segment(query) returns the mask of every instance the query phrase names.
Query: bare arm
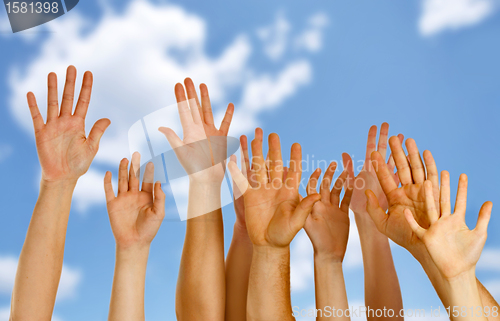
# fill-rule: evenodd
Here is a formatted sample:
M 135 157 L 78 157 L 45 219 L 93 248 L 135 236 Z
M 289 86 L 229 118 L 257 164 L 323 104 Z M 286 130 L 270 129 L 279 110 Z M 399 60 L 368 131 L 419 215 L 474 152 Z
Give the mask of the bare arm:
M 233 105 L 229 104 L 225 116 L 218 130 L 215 126 L 207 86 L 200 84 L 201 100 L 201 106 L 194 86 L 192 79 L 186 78 L 185 83 L 185 88 L 180 84 L 176 85 L 175 90 L 183 132 L 182 141 L 173 130 L 168 128 L 160 128 L 167 138 L 177 157 L 189 176 L 189 197 L 187 215 L 188 220 L 178 279 L 176 295 L 176 312 L 179 320 L 223 320 L 225 308 L 225 275 L 223 225 L 221 206 L 221 184 L 224 179 L 224 169 L 221 162 L 227 158 L 227 144 L 226 140 L 234 109 Z M 189 99 L 189 104 L 186 98 L 186 92 Z
M 279 138 L 277 134 L 269 134 L 269 167 L 265 166 L 265 161 L 262 151 L 262 129 L 256 129 L 256 136 L 252 143 L 252 168 L 248 180 L 237 167 L 236 162 L 232 161 L 228 165 L 232 176 L 240 191 L 244 193 L 246 224 L 250 239 L 253 245 L 253 253 L 248 290 L 247 320 L 293 320 L 290 293 L 290 252 L 289 245 L 298 231 L 302 228 L 313 206 L 320 198 L 318 194 L 311 195 L 301 200 L 298 193 L 301 174 L 301 162 L 302 158 L 300 144 L 292 145 L 290 167 L 285 178 L 283 165 Z
M 352 180 L 347 184 L 348 171 L 344 170 L 337 179 L 332 189 L 330 190 L 331 183 L 338 164 L 333 161 L 326 170 L 320 185 L 321 200 L 314 205 L 311 213 L 307 218 L 304 228 L 312 243 L 314 250 L 315 292 L 316 298 L 317 320 L 331 320 L 335 319 L 350 320 L 345 311 L 349 308 L 342 267 L 342 262 L 345 255 L 349 234 L 349 206 L 353 192 Z M 318 167 L 312 174 L 307 185 L 307 195 L 317 194 L 317 184 L 321 171 Z M 333 307 L 344 312 L 341 317 L 329 309 Z M 343 199 L 340 203 L 340 195 L 344 185 L 346 189 Z
M 34 210 L 20 257 L 11 302 L 11 320 L 51 320 L 63 263 L 64 247 L 72 195 L 78 179 L 87 171 L 98 149 L 100 139 L 110 122 L 107 118 L 97 121 L 87 137 L 85 133 L 85 119 L 92 89 L 92 74 L 88 71 L 84 75 L 79 99 L 73 114 L 73 99 L 76 76 L 76 69 L 71 65 L 67 71 L 66 82 L 62 102 L 59 107 L 56 75 L 52 72 L 48 77 L 48 103 L 46 124 L 41 117 L 34 94 L 28 93 L 28 103 L 33 120 L 37 149 L 42 171 L 42 178 L 39 197 Z
M 238 190 L 236 185 L 233 181 L 234 194 L 235 194 L 234 206 L 236 215 L 236 221 L 233 230 L 233 236 L 226 260 L 226 298 L 225 319 L 229 321 L 236 320 L 246 320 L 247 302 L 248 284 L 253 252 L 253 246 L 250 240 L 246 226 L 244 203 L 244 198 Z M 249 163 L 247 137 L 243 135 L 240 139 L 240 143 L 242 150 L 242 158 L 248 171 L 249 167 Z M 236 161 L 234 154 L 231 160 Z
M 400 311 L 403 307 L 402 295 L 387 236 L 379 232 L 366 210 L 366 200 L 365 191 L 371 189 L 377 196 L 383 209 L 387 211 L 387 201 L 370 160 L 371 153 L 377 149 L 381 153 L 382 159 L 386 157 L 389 124 L 383 123 L 380 129 L 380 135 L 377 145 L 377 126 L 372 126 L 369 131 L 367 142 L 365 162 L 361 171 L 355 179 L 353 196 L 350 207 L 354 213 L 360 240 L 363 259 L 365 290 L 365 305 L 375 310 L 385 308 Z M 348 168 L 352 177 L 354 177 L 353 162 L 347 154 L 343 154 L 344 167 Z M 393 317 L 385 317 L 376 318 L 372 315 L 367 316 L 369 321 L 388 319 L 393 320 L 403 320 L 397 312 Z M 394 172 L 394 158 L 390 156 L 387 165 L 390 172 Z M 398 176 L 393 175 L 394 181 L 399 184 Z M 403 141 L 403 135 L 399 134 L 399 139 Z M 380 165 L 385 166 L 385 163 Z
M 112 187 L 111 178 L 111 173 L 107 172 L 104 181 L 108 213 L 116 244 L 116 261 L 108 321 L 128 321 L 145 320 L 144 301 L 146 270 L 150 245 L 158 231 L 164 217 L 165 195 L 162 191 L 160 181 L 153 185 L 154 175 L 154 165 L 150 163 L 146 165 L 142 187 L 140 190 L 138 176 L 140 164 L 140 153 L 134 153 L 129 174 L 127 174 L 128 159 L 122 159 L 119 167 L 118 196 L 115 197 Z

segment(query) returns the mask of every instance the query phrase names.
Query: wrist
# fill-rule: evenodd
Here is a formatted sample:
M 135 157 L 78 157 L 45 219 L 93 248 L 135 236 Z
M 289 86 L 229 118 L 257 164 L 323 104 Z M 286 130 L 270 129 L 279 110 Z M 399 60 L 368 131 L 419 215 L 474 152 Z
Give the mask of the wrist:
M 118 259 L 124 260 L 128 260 L 136 262 L 147 261 L 148 255 L 149 257 L 150 244 L 137 244 L 125 246 L 118 244 L 116 246 L 116 254 Z
M 289 256 L 290 254 L 290 248 L 289 246 L 283 247 L 276 247 L 265 245 L 253 245 L 253 250 L 254 254 L 268 257 L 268 256 L 272 257 Z
M 46 189 L 55 189 L 68 190 L 73 191 L 76 186 L 77 182 L 78 179 L 71 179 L 53 180 L 49 180 L 42 177 L 40 184 L 40 187 Z
M 249 238 L 248 232 L 246 226 L 246 224 L 237 219 L 234 225 L 233 230 L 233 238 L 237 237 L 238 238 Z
M 317 262 L 326 263 L 331 264 L 338 265 L 342 266 L 343 257 L 341 258 L 330 253 L 324 253 L 314 251 L 314 261 Z

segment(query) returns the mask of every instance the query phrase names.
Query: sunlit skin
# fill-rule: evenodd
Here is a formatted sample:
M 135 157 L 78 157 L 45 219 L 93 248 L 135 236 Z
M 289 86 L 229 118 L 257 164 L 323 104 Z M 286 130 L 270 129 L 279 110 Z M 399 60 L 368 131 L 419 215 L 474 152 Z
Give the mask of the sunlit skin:
M 76 106 L 73 110 L 76 75 L 76 67 L 68 66 L 66 80 L 61 103 L 58 102 L 57 77 L 55 73 L 48 74 L 48 89 L 47 118 L 45 123 L 38 107 L 34 93 L 28 93 L 27 100 L 33 121 L 37 150 L 42 172 L 39 197 L 34 210 L 20 257 L 11 302 L 11 320 L 51 320 L 59 281 L 62 269 L 66 231 L 71 204 L 72 195 L 78 179 L 86 173 L 98 150 L 101 137 L 111 122 L 107 119 L 101 119 L 96 122 L 87 137 L 85 130 L 85 119 L 90 101 L 93 80 L 91 72 L 84 73 L 80 94 Z
M 487 227 L 491 216 L 492 202 L 485 202 L 480 210 L 475 230 L 469 230 L 465 222 L 465 218 L 467 195 L 467 177 L 464 173 L 460 177 L 454 214 L 451 214 L 450 197 L 450 184 L 448 172 L 443 171 L 441 175 L 441 184 L 439 204 L 439 210 L 436 206 L 432 184 L 428 179 L 424 184 L 424 188 L 426 212 L 430 225 L 427 229 L 420 226 L 409 209 L 405 209 L 404 214 L 412 230 L 423 243 L 443 278 L 450 306 L 455 307 L 474 307 L 474 311 L 463 314 L 451 314 L 451 320 L 488 320 L 482 312 L 478 316 L 476 308 L 482 306 L 475 275 L 475 267 L 484 246 L 487 235 Z
M 321 199 L 319 194 L 310 195 L 301 200 L 298 190 L 301 177 L 301 147 L 298 143 L 291 147 L 290 165 L 284 177 L 285 169 L 281 154 L 280 141 L 277 134 L 269 135 L 268 143 L 269 147 L 267 165 L 262 150 L 262 130 L 257 128 L 255 138 L 251 143 L 252 151 L 252 165 L 248 174 L 246 165 L 242 164 L 243 174 L 238 168 L 234 161 L 229 162 L 229 168 L 234 181 L 243 194 L 245 207 L 245 220 L 249 236 L 253 246 L 253 253 L 248 290 L 247 320 L 293 320 L 290 296 L 290 243 L 299 230 L 303 228 L 306 220 L 314 204 Z
M 314 250 L 314 258 L 316 305 L 317 310 L 332 306 L 345 311 L 349 308 L 342 267 L 342 262 L 345 255 L 349 233 L 349 206 L 353 190 L 352 185 L 353 180 L 347 181 L 349 171 L 345 170 L 339 175 L 331 191 L 330 187 L 338 164 L 333 161 L 327 168 L 320 185 L 320 192 L 321 200 L 315 203 L 310 214 L 306 220 L 304 228 L 312 243 Z M 318 194 L 317 187 L 321 169 L 316 169 L 310 177 L 306 190 L 308 195 Z M 317 316 L 317 320 L 339 319 L 344 320 L 350 320 L 350 316 L 337 317 L 334 313 L 330 316 L 321 314 Z M 342 202 L 339 201 L 343 185 L 346 189 Z
M 247 302 L 248 284 L 253 251 L 253 246 L 248 235 L 245 218 L 245 201 L 235 183 L 233 181 L 234 197 L 234 207 L 236 216 L 231 243 L 226 260 L 226 295 L 225 320 L 246 320 Z M 240 137 L 241 155 L 248 172 L 250 167 L 247 138 L 244 134 Z M 236 162 L 236 155 L 231 155 L 231 161 Z
M 380 203 L 381 208 L 386 211 L 388 207 L 387 199 L 378 179 L 370 158 L 371 153 L 376 150 L 380 153 L 382 159 L 386 159 L 389 124 L 383 123 L 380 128 L 380 134 L 377 144 L 377 126 L 371 126 L 368 133 L 365 161 L 361 170 L 354 179 L 354 188 L 350 207 L 354 214 L 359 235 L 363 258 L 365 290 L 365 305 L 373 309 L 391 309 L 399 312 L 403 307 L 402 297 L 398 279 L 392 256 L 391 250 L 387 236 L 379 232 L 366 209 L 367 199 L 365 192 L 369 190 L 373 191 Z M 380 166 L 386 166 L 396 185 L 400 185 L 398 175 L 394 174 L 395 162 L 391 154 L 387 163 L 380 163 Z M 348 169 L 350 176 L 354 177 L 353 163 L 349 155 L 344 152 L 343 157 L 344 168 Z M 370 321 L 385 319 L 393 320 L 402 319 L 398 314 L 393 317 L 377 317 L 369 313 L 366 318 Z M 404 138 L 400 133 L 398 137 L 401 143 Z
M 185 170 L 190 174 L 189 195 L 186 235 L 181 260 L 177 285 L 176 300 L 176 312 L 178 320 L 224 320 L 226 296 L 224 250 L 223 226 L 221 206 L 221 184 L 224 178 L 224 168 L 221 163 L 215 164 L 214 160 L 226 159 L 226 139 L 234 110 L 234 106 L 229 104 L 222 122 L 218 129 L 215 125 L 207 85 L 200 85 L 201 105 L 194 85 L 191 79 L 187 78 L 184 83 L 175 85 L 175 92 L 183 134 L 182 141 L 172 129 L 163 127 L 159 129 L 165 135 Z
M 106 173 L 104 180 L 104 188 L 106 196 L 107 208 L 111 226 L 116 243 L 116 260 L 114 278 L 108 320 L 124 321 L 131 320 L 145 320 L 144 305 L 144 294 L 146 269 L 150 245 L 159 229 L 165 214 L 165 195 L 161 188 L 160 181 L 153 184 L 154 174 L 154 163 L 148 163 L 145 170 L 141 189 L 138 176 L 140 157 L 139 153 L 134 153 L 132 157 L 132 163 L 128 172 L 128 160 L 124 159 L 120 162 L 118 178 L 118 193 L 116 197 L 112 187 L 112 176 L 110 172 Z
M 386 166 L 376 166 L 383 163 L 383 159 L 379 152 L 375 151 L 371 153 L 371 159 L 379 181 L 388 201 L 388 209 L 387 213 L 381 208 L 378 200 L 372 191 L 365 191 L 368 199 L 367 210 L 379 231 L 387 236 L 396 243 L 407 249 L 420 263 L 429 277 L 441 300 L 445 306 L 451 306 L 457 298 L 452 295 L 455 291 L 450 291 L 450 282 L 444 277 L 432 258 L 423 242 L 411 228 L 404 213 L 411 213 L 416 222 L 423 228 L 429 228 L 431 222 L 427 211 L 425 185 L 429 185 L 427 195 L 432 194 L 435 209 L 441 216 L 442 208 L 439 203 L 441 190 L 439 182 L 439 175 L 432 154 L 428 151 L 424 151 L 423 162 L 414 139 L 407 139 L 406 146 L 410 157 L 405 156 L 399 137 L 391 137 L 389 141 L 392 153 L 396 164 L 398 176 L 401 182 L 401 188 L 393 181 L 393 175 Z M 478 290 L 483 307 L 491 308 L 498 305 L 486 289 L 474 278 L 474 286 L 466 290 L 459 290 L 474 294 Z M 490 313 L 489 320 L 498 320 L 498 317 L 493 317 Z

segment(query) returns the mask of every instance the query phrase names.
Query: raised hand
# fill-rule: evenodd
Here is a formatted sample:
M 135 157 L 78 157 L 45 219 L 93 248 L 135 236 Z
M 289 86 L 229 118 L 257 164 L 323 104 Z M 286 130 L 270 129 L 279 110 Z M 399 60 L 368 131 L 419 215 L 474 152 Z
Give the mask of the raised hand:
M 148 163 L 145 170 L 141 190 L 139 184 L 140 154 L 136 152 L 132 157 L 132 164 L 128 172 L 128 160 L 124 159 L 120 162 L 118 182 L 118 196 L 114 194 L 111 181 L 112 176 L 111 172 L 107 172 L 104 179 L 104 183 L 108 212 L 112 229 L 118 247 L 123 248 L 127 248 L 135 246 L 149 246 L 159 229 L 165 214 L 165 195 L 161 188 L 161 183 L 157 182 L 153 185 L 154 173 L 154 167 L 153 163 Z
M 301 177 L 301 146 L 296 143 L 291 147 L 291 159 L 286 178 L 283 177 L 283 165 L 279 137 L 276 133 L 269 135 L 269 169 L 266 165 L 262 150 L 262 130 L 256 129 L 256 138 L 251 142 L 252 152 L 252 167 L 250 171 L 250 183 L 238 168 L 235 162 L 230 162 L 229 167 L 231 174 L 239 189 L 244 192 L 246 225 L 252 243 L 257 246 L 282 247 L 287 247 L 297 233 L 304 225 L 313 205 L 321 198 L 319 194 L 309 195 L 301 201 L 298 191 Z
M 69 66 L 67 70 L 66 81 L 60 107 L 58 102 L 57 77 L 55 73 L 49 73 L 48 78 L 48 95 L 47 120 L 45 124 L 37 104 L 36 99 L 33 93 L 29 92 L 27 96 L 28 103 L 33 120 L 37 149 L 42 171 L 42 179 L 49 182 L 58 181 L 75 181 L 87 171 L 98 150 L 100 139 L 111 122 L 107 119 L 100 119 L 95 123 L 87 138 L 85 131 L 85 120 L 90 100 L 93 80 L 92 73 L 88 71 L 84 74 L 80 95 L 73 114 L 73 108 L 76 73 L 75 67 Z
M 362 169 L 355 178 L 354 176 L 353 163 L 348 154 L 344 153 L 343 158 L 344 167 L 349 170 L 350 177 L 354 177 L 354 189 L 350 206 L 355 214 L 366 214 L 362 216 L 369 216 L 366 212 L 366 205 L 367 199 L 365 193 L 366 190 L 371 190 L 376 196 L 379 201 L 381 207 L 385 212 L 388 208 L 387 199 L 377 178 L 376 173 L 371 162 L 371 155 L 376 149 L 384 160 L 386 157 L 389 124 L 384 122 L 381 126 L 378 144 L 376 144 L 377 132 L 377 128 L 374 124 L 369 130 L 367 143 L 365 160 Z M 391 154 L 387 163 L 388 172 L 394 173 L 395 164 L 394 159 Z M 399 179 L 397 174 L 393 174 L 393 178 L 396 185 L 399 185 Z M 398 137 L 402 143 L 404 139 L 403 135 L 399 133 Z
M 375 151 L 371 156 L 374 169 L 388 202 L 388 212 L 386 213 L 380 205 L 379 201 L 373 191 L 367 189 L 366 194 L 368 199 L 367 210 L 379 230 L 398 244 L 413 252 L 416 248 L 422 246 L 422 242 L 411 230 L 404 216 L 403 210 L 409 209 L 420 224 L 427 227 L 429 223 L 426 214 L 424 187 L 424 182 L 427 178 L 432 183 L 434 193 L 439 193 L 439 182 L 437 170 L 432 154 L 428 151 L 424 151 L 425 168 L 414 139 L 407 139 L 406 144 L 409 155 L 409 163 L 398 137 L 391 137 L 389 142 L 396 165 L 398 175 L 402 186 L 398 188 L 393 175 L 387 167 L 384 159 L 379 152 Z
M 454 211 L 451 215 L 450 196 L 450 180 L 448 171 L 442 171 L 439 210 L 434 199 L 433 186 L 429 180 L 424 183 L 426 211 L 430 225 L 427 230 L 417 223 L 409 209 L 405 209 L 404 214 L 413 231 L 424 244 L 437 267 L 445 279 L 451 279 L 467 272 L 473 271 L 483 249 L 487 236 L 487 230 L 492 208 L 492 202 L 485 202 L 480 210 L 476 227 L 472 231 L 468 228 L 465 222 L 467 195 L 467 177 L 464 173 L 460 177 Z
M 332 162 L 327 169 L 321 183 L 320 188 L 321 201 L 315 203 L 311 213 L 307 218 L 304 227 L 305 230 L 311 240 L 316 255 L 329 257 L 337 262 L 342 262 L 345 254 L 349 233 L 349 205 L 353 191 L 352 186 L 352 180 L 347 180 L 349 172 L 345 169 L 337 179 L 330 192 L 330 188 L 333 177 L 337 167 L 337 163 Z M 317 194 L 317 185 L 321 170 L 318 168 L 310 177 L 307 187 L 307 195 L 312 195 Z M 340 194 L 344 185 L 346 186 L 346 191 L 340 204 Z M 351 186 L 347 188 L 346 181 L 350 182 Z
M 218 184 L 222 183 L 224 176 L 223 162 L 227 157 L 227 137 L 234 109 L 233 104 L 229 104 L 222 122 L 218 130 L 215 126 L 207 86 L 203 84 L 200 85 L 201 99 L 201 106 L 194 85 L 190 78 L 186 78 L 185 83 L 185 87 L 189 101 L 186 98 L 185 91 L 182 84 L 175 85 L 175 93 L 178 105 L 179 114 L 183 130 L 183 137 L 182 141 L 172 129 L 160 126 L 159 130 L 165 135 L 182 165 L 189 175 L 190 179 L 199 183 Z

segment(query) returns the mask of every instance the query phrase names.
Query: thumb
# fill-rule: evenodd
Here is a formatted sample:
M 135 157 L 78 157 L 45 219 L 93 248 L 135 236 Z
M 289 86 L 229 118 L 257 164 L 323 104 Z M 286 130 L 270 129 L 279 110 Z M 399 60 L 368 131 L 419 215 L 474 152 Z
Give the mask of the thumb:
M 321 200 L 321 194 L 312 194 L 302 199 L 294 211 L 291 218 L 290 225 L 295 231 L 299 231 L 304 225 L 309 214 L 310 214 L 315 203 Z
M 105 118 L 98 120 L 93 126 L 88 136 L 87 140 L 92 148 L 97 152 L 99 145 L 100 140 L 105 131 L 111 123 L 112 122 L 108 119 Z
M 483 204 L 479 212 L 477 223 L 475 228 L 478 232 L 485 233 L 487 232 L 487 228 L 490 220 L 493 203 L 489 201 Z
M 233 186 L 234 192 L 234 197 L 235 199 L 243 195 L 247 190 L 249 186 L 249 185 L 248 181 L 240 170 L 235 162 L 231 160 L 228 165 L 229 170 L 234 183 L 236 185 L 237 189 L 236 191 Z
M 160 127 L 158 130 L 165 135 L 168 141 L 172 148 L 173 149 L 183 146 L 184 144 L 183 142 L 174 131 L 170 128 L 164 127 Z
M 165 200 L 166 196 L 161 187 L 161 185 L 160 181 L 155 182 L 154 191 L 154 199 L 153 208 L 156 215 L 161 219 L 163 219 L 165 215 Z

